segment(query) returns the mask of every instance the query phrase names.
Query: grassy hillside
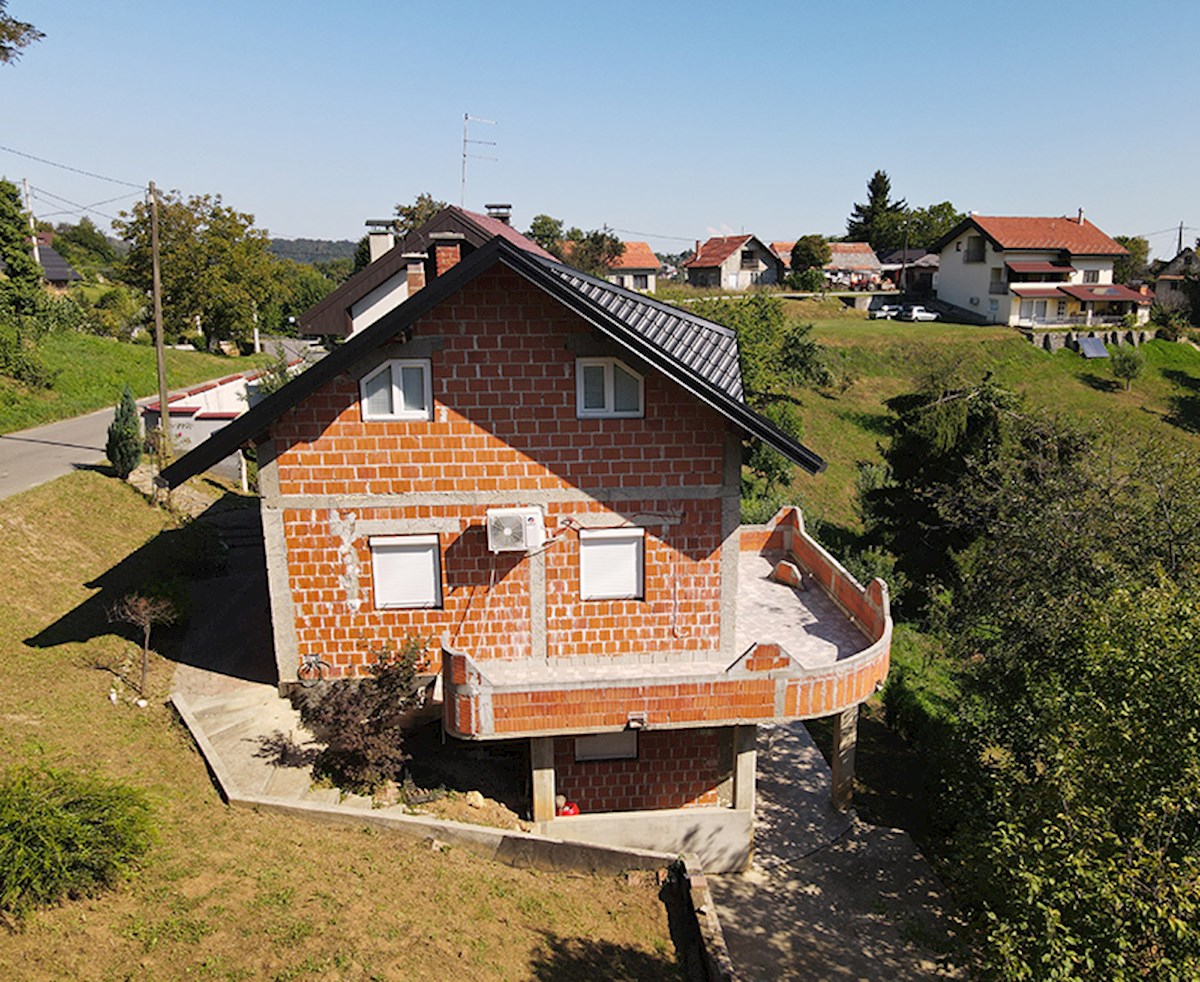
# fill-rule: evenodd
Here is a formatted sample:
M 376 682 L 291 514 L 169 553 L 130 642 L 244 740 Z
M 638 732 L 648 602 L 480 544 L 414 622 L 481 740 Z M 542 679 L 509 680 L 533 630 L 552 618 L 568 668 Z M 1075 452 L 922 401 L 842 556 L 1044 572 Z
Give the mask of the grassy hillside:
M 0 926 L 0 979 L 377 979 L 676 978 L 666 915 L 653 886 L 611 878 L 536 872 L 486 862 L 454 848 L 438 853 L 383 831 L 357 830 L 225 807 L 188 735 L 164 704 L 174 665 L 154 656 L 148 708 L 109 703 L 110 667 L 134 654 L 137 645 L 114 634 L 96 597 L 101 582 L 108 597 L 162 576 L 161 551 L 147 546 L 166 526 L 166 515 L 124 484 L 95 472 L 79 472 L 0 503 L 0 564 L 14 588 L 0 609 L 0 650 L 5 684 L 0 687 L 0 768 L 31 763 L 77 768 L 126 782 L 149 794 L 160 834 L 141 872 L 117 891 L 38 913 L 23 931 L 10 935 Z
M 39 352 L 46 365 L 58 375 L 51 390 L 33 390 L 0 376 L 0 433 L 6 433 L 78 415 L 117 404 L 125 384 L 129 384 L 138 398 L 157 392 L 157 371 L 154 346 L 131 344 L 87 334 L 62 333 L 49 335 L 40 345 Z M 166 358 L 168 388 L 179 388 L 248 369 L 266 360 L 262 355 L 252 358 L 233 358 L 190 351 L 167 350 Z
M 805 442 L 829 461 L 828 470 L 817 478 L 799 474 L 793 487 L 802 504 L 820 518 L 851 529 L 859 526 L 854 506 L 855 461 L 878 458 L 877 444 L 885 437 L 889 413 L 885 404 L 891 397 L 912 390 L 916 380 L 935 363 L 951 361 L 977 377 L 990 370 L 1001 384 L 1026 396 L 1030 405 L 1100 420 L 1108 426 L 1136 437 L 1152 437 L 1200 450 L 1200 352 L 1188 344 L 1154 341 L 1145 346 L 1146 371 L 1127 393 L 1113 378 L 1107 361 L 1088 361 L 1067 350 L 1048 355 L 1011 329 L 938 324 L 908 324 L 841 317 L 814 320 L 814 337 L 829 349 L 832 362 L 857 378 L 844 394 L 805 392 L 801 395 Z M 811 317 L 811 310 L 799 310 L 801 316 Z

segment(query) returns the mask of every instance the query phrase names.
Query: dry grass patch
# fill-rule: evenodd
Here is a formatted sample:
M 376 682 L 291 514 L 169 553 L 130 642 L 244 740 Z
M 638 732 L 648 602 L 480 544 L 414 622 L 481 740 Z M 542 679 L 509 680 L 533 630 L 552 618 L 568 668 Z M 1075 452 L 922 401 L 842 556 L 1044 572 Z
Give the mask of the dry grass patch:
M 288 817 L 232 810 L 222 804 L 188 735 L 164 704 L 174 666 L 156 655 L 151 665 L 149 707 L 109 702 L 110 673 L 96 669 L 137 650 L 134 640 L 116 635 L 96 600 L 101 582 L 106 593 L 160 574 L 155 539 L 171 522 L 130 487 L 97 473 L 83 471 L 0 503 L 0 567 L 5 569 L 11 601 L 0 607 L 0 650 L 8 683 L 0 689 L 0 768 L 29 762 L 78 767 L 142 789 L 150 801 L 160 837 L 136 876 L 115 892 L 38 912 L 22 932 L 0 937 L 0 978 L 171 979 L 471 979 L 672 977 L 676 970 L 665 911 L 654 886 L 612 878 L 534 872 L 488 863 L 455 848 L 435 852 L 391 833 L 312 824 Z M 593 965 L 597 950 L 614 969 L 598 975 Z

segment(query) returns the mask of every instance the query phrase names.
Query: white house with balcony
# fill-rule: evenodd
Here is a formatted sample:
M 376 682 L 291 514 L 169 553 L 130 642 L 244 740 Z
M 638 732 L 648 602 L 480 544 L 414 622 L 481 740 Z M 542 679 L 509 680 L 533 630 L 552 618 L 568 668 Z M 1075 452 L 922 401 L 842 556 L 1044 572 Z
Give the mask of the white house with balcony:
M 1001 217 L 972 214 L 932 245 L 940 257 L 935 289 L 939 300 L 991 323 L 1023 327 L 1051 327 L 1078 328 L 1122 323 L 1130 313 L 1140 325 L 1148 322 L 1152 294 L 1113 282 L 1113 260 L 1128 253 L 1122 246 L 1083 217 L 1082 209 L 1076 217 Z

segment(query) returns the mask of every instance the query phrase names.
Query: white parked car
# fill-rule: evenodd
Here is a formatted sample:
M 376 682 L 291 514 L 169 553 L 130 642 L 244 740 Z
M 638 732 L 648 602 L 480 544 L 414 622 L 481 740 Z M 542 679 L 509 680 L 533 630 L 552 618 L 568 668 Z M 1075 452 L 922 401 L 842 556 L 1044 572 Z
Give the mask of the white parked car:
M 915 322 L 920 321 L 935 321 L 939 319 L 938 313 L 932 311 L 921 305 L 904 305 L 901 309 L 898 315 L 898 319 L 902 320 Z
M 901 309 L 901 305 L 885 304 L 869 311 L 869 319 L 891 319 L 897 316 Z

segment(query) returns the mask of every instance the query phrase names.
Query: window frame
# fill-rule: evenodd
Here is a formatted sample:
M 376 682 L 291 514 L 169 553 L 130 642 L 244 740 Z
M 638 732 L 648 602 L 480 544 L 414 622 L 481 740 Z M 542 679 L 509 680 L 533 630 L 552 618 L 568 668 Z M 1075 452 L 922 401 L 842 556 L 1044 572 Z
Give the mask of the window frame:
M 362 376 L 359 381 L 360 411 L 363 422 L 406 420 L 430 421 L 433 417 L 433 406 L 431 368 L 431 360 L 426 358 L 410 359 L 389 359 Z M 393 411 L 387 414 L 375 414 L 368 410 L 367 384 L 385 371 L 390 373 Z M 406 368 L 419 368 L 422 372 L 425 405 L 420 409 L 395 409 L 403 405 L 404 393 L 402 382 L 402 371 Z
M 1096 269 L 1085 269 L 1083 272 L 1083 284 L 1093 285 L 1100 283 L 1100 270 Z
M 581 419 L 594 418 L 645 418 L 645 385 L 644 376 L 631 368 L 619 359 L 614 357 L 582 357 L 576 359 L 576 416 Z M 638 387 L 638 406 L 636 410 L 615 410 L 615 370 L 616 366 L 634 379 Z M 587 408 L 585 404 L 584 369 L 590 367 L 604 367 L 605 394 L 604 407 L 600 409 Z
M 621 526 L 613 528 L 579 529 L 579 596 L 581 601 L 645 600 L 646 591 L 645 528 L 638 526 Z M 585 559 L 588 543 L 609 541 L 622 539 L 633 540 L 637 543 L 634 577 L 637 581 L 634 593 L 623 592 L 617 593 L 598 593 L 589 582 L 588 565 Z
M 443 609 L 442 569 L 440 536 L 436 533 L 424 534 L 382 535 L 368 537 L 368 547 L 371 553 L 372 569 L 372 603 L 375 610 L 420 609 L 432 610 Z M 380 575 L 381 564 L 376 550 L 390 546 L 429 546 L 432 565 L 434 594 L 431 600 L 417 602 L 381 599 Z

